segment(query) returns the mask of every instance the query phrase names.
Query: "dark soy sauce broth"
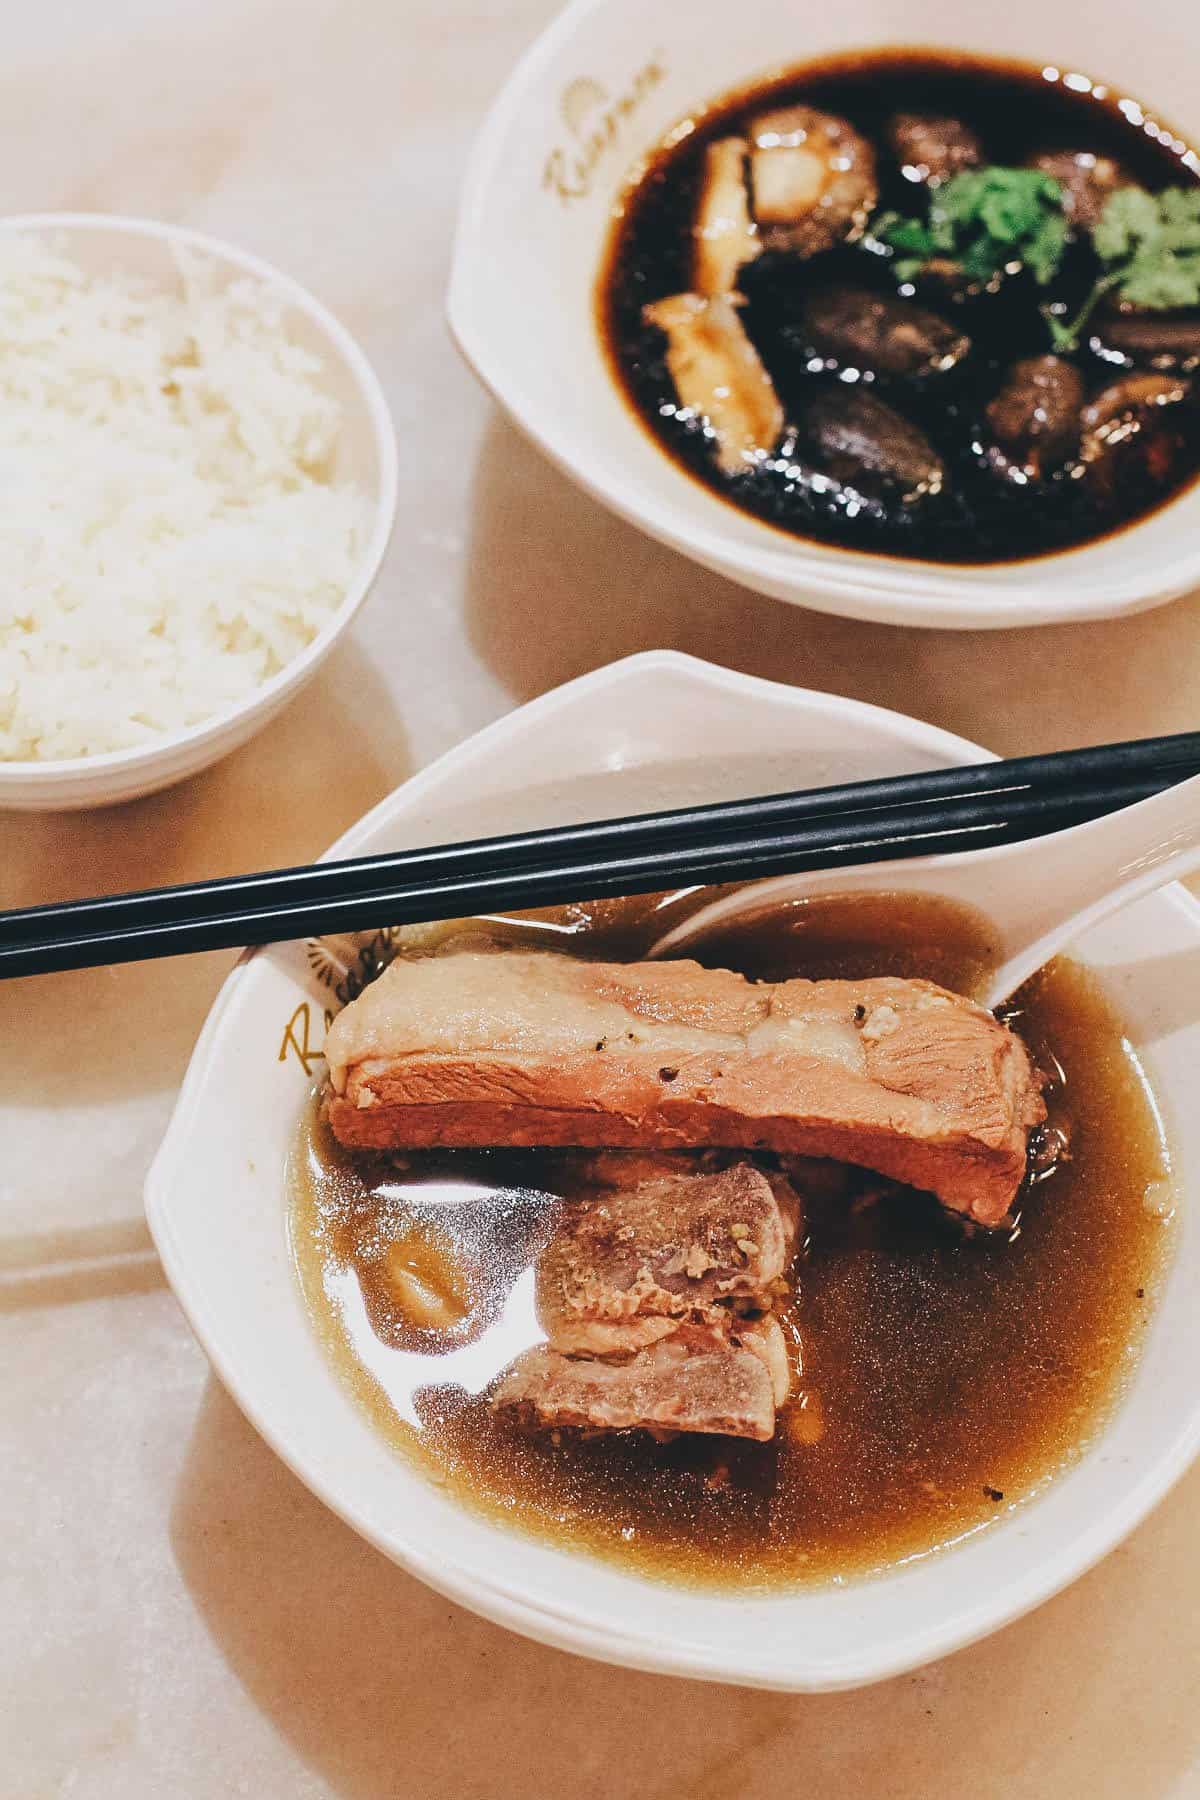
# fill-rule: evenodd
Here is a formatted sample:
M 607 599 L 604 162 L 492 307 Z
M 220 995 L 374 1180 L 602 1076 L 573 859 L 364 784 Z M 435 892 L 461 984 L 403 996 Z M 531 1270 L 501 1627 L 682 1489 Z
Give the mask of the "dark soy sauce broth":
M 914 297 L 971 337 L 973 348 L 959 369 L 921 381 L 873 379 L 875 392 L 923 430 L 946 464 L 947 493 L 918 507 L 890 506 L 884 519 L 848 513 L 795 481 L 784 453 L 733 477 L 719 471 L 699 420 L 678 416 L 662 333 L 642 319 L 644 304 L 689 289 L 693 224 L 705 147 L 769 108 L 804 102 L 847 120 L 876 147 L 880 207 L 923 216 L 926 190 L 905 178 L 884 137 L 886 122 L 897 111 L 949 115 L 966 122 L 982 140 L 988 163 L 1017 167 L 1040 151 L 1082 150 L 1113 157 L 1148 190 L 1196 183 L 1194 152 L 1146 117 L 1113 90 L 1074 92 L 1056 71 L 919 51 L 887 51 L 816 63 L 719 99 L 671 135 L 630 187 L 616 219 L 597 288 L 598 322 L 614 379 L 664 449 L 717 494 L 786 532 L 852 548 L 945 563 L 982 564 L 1029 558 L 1085 543 L 1148 513 L 1192 482 L 1200 466 L 1200 426 L 1194 406 L 1184 410 L 1168 485 L 1123 477 L 1114 493 L 1096 496 L 1077 478 L 1013 485 L 987 467 L 985 409 L 1013 360 L 1046 354 L 1052 346 L 1039 306 L 1060 299 L 1072 317 L 1091 286 L 1097 267 L 1089 247 L 1077 244 L 1050 289 L 1039 289 L 1027 273 L 1005 278 L 999 290 L 955 298 L 922 288 Z M 768 251 L 740 271 L 741 318 L 791 419 L 818 387 L 837 383 L 837 374 L 814 372 L 798 324 L 798 306 L 807 289 L 846 284 L 913 298 L 912 287 L 899 289 L 887 259 L 859 243 L 804 260 Z M 1109 384 L 1126 366 L 1087 334 L 1073 357 L 1091 396 Z
M 1099 990 L 1083 969 L 1058 961 L 1021 991 L 1011 1015 L 1051 1080 L 1050 1127 L 1068 1139 L 1071 1153 L 1021 1194 L 1013 1230 L 970 1235 L 926 1196 L 887 1187 L 865 1172 L 812 1163 L 793 1301 L 783 1318 L 798 1373 L 771 1444 L 717 1439 L 527 1437 L 489 1411 L 486 1389 L 512 1357 L 541 1336 L 534 1313 L 532 1260 L 548 1236 L 570 1175 L 570 1154 L 534 1150 L 351 1156 L 331 1138 L 316 1094 L 306 1110 L 289 1175 L 294 1262 L 315 1327 L 337 1370 L 390 1441 L 465 1504 L 529 1533 L 598 1554 L 652 1576 L 732 1587 L 849 1579 L 931 1552 L 986 1528 L 1079 1456 L 1102 1426 L 1130 1371 L 1169 1256 L 1169 1156 L 1142 1071 Z M 705 939 L 698 959 L 762 978 L 924 974 L 970 992 L 992 959 L 984 922 L 909 895 L 812 900 Z M 486 927 L 507 942 L 538 942 L 557 922 L 579 955 L 637 957 L 659 934 L 660 908 L 641 900 Z M 404 1283 L 413 1277 L 446 1305 L 442 1318 L 416 1324 Z M 704 902 L 707 892 L 666 903 L 673 918 Z

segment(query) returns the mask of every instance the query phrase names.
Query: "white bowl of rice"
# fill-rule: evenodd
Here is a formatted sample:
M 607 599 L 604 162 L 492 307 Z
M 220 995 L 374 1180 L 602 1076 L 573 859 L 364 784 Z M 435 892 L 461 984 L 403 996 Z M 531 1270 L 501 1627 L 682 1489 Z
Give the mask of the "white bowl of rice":
M 362 352 L 333 316 L 294 282 L 254 256 L 192 231 L 156 222 L 97 215 L 43 214 L 0 219 L 0 808 L 57 809 L 110 804 L 165 787 L 213 763 L 257 732 L 313 675 L 366 598 L 386 548 L 396 507 L 396 440 L 382 390 Z

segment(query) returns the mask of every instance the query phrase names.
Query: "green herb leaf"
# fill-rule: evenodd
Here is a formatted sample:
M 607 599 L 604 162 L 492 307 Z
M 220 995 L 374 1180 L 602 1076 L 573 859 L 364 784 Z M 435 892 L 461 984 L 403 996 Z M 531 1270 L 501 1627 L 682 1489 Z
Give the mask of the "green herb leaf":
M 1152 310 L 1168 310 L 1200 306 L 1200 187 L 1172 187 L 1155 196 L 1137 188 L 1120 189 L 1110 196 L 1092 232 L 1092 242 L 1103 269 L 1075 320 L 1068 325 L 1046 319 L 1058 348 L 1074 349 L 1099 299 L 1113 290 L 1124 303 Z
M 1053 350 L 1060 352 L 1066 352 L 1076 347 L 1079 320 L 1067 320 L 1057 316 L 1047 307 L 1042 307 L 1042 314 L 1049 331 Z
M 959 252 L 956 259 L 963 274 L 973 281 L 987 282 L 1011 259 L 1007 257 L 998 241 L 983 232 Z
M 1114 262 L 1132 255 L 1141 241 L 1156 238 L 1161 224 L 1159 206 L 1153 196 L 1140 188 L 1128 187 L 1118 190 L 1109 197 L 1093 230 L 1093 246 L 1102 262 Z
M 933 190 L 932 211 L 953 222 L 972 223 L 980 214 L 982 204 L 991 184 L 992 169 L 963 170 L 938 189 Z
M 914 219 L 906 219 L 896 211 L 881 213 L 874 223 L 873 230 L 874 235 L 897 250 L 907 252 L 922 258 L 932 255 L 935 249 L 934 241 L 926 224 Z
M 1164 190 L 1158 197 L 1159 209 L 1166 241 L 1175 250 L 1200 249 L 1200 189 L 1193 187 L 1174 187 Z
M 1039 286 L 1048 286 L 1061 265 L 1069 237 L 1069 227 L 1066 219 L 1061 212 L 1043 214 L 1036 228 L 1028 237 L 1024 250 L 1024 259 Z
M 876 239 L 903 254 L 894 267 L 902 280 L 912 279 L 931 259 L 943 258 L 956 264 L 969 280 L 985 282 L 1012 262 L 1024 262 L 1040 285 L 1047 285 L 1059 268 L 1069 235 L 1062 209 L 1062 184 L 1039 171 L 994 166 L 960 172 L 931 194 L 928 222 L 891 212 L 880 215 L 871 228 Z
M 1078 346 L 1081 334 L 1095 307 L 1103 296 L 1117 285 L 1121 277 L 1117 274 L 1111 273 L 1098 279 L 1077 314 L 1069 320 L 1055 315 L 1047 305 L 1040 310 L 1049 330 L 1053 348 L 1058 352 L 1065 353 L 1075 350 Z
M 1178 256 L 1161 256 L 1153 259 L 1140 255 L 1134 259 L 1120 284 L 1120 297 L 1131 304 L 1155 310 L 1186 308 L 1200 303 L 1200 259 L 1189 259 L 1191 265 Z

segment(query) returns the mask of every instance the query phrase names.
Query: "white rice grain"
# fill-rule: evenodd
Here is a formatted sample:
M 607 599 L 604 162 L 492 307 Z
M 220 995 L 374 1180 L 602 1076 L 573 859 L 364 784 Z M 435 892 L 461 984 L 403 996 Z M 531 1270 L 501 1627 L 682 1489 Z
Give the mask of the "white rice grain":
M 31 234 L 0 234 L 0 760 L 53 760 L 132 747 L 205 720 L 244 699 L 303 650 L 338 608 L 358 570 L 370 518 L 364 495 L 330 477 L 341 414 L 321 385 L 319 360 L 288 337 L 285 307 L 269 289 L 246 278 L 220 288 L 206 259 L 179 255 L 180 288 L 170 293 L 124 275 L 90 278 L 54 245 Z

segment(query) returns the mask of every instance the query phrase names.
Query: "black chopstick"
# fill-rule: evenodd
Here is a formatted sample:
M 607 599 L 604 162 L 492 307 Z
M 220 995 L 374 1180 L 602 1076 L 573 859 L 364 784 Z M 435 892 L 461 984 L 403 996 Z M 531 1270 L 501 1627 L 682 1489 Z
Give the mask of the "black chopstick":
M 52 940 L 61 934 L 109 934 L 160 924 L 210 918 L 231 908 L 256 910 L 377 894 L 390 886 L 464 879 L 473 871 L 489 878 L 504 872 L 578 862 L 670 843 L 701 842 L 745 830 L 779 829 L 809 820 L 890 809 L 926 807 L 971 799 L 1009 804 L 1025 796 L 1111 787 L 1114 806 L 1129 803 L 1122 785 L 1156 778 L 1159 788 L 1200 770 L 1200 731 L 1063 752 L 919 772 L 907 775 L 613 819 L 357 859 L 226 877 L 197 883 L 0 912 L 0 945 Z
M 1190 766 L 1136 772 L 1039 792 L 996 783 L 1002 765 L 992 764 L 992 792 L 844 813 L 793 819 L 761 818 L 754 802 L 736 803 L 741 827 L 673 836 L 665 829 L 648 841 L 648 816 L 639 816 L 631 847 L 618 855 L 607 834 L 598 853 L 589 826 L 577 841 L 569 830 L 552 834 L 558 855 L 481 872 L 476 858 L 436 879 L 405 879 L 406 868 L 428 869 L 431 852 L 381 859 L 391 879 L 382 886 L 313 895 L 303 879 L 292 893 L 251 881 L 244 895 L 236 882 L 210 883 L 206 892 L 223 902 L 206 913 L 179 917 L 170 912 L 176 889 L 139 895 L 140 916 L 95 930 L 96 911 L 85 906 L 35 909 L 24 917 L 55 921 L 53 931 L 0 944 L 0 978 L 320 935 L 651 891 L 676 885 L 740 881 L 778 874 L 985 847 L 1064 828 L 1162 790 Z M 451 869 L 453 846 L 438 850 L 436 867 Z M 322 870 L 358 873 L 362 864 L 328 864 Z M 693 828 L 699 809 L 691 809 L 684 816 Z M 565 852 L 573 841 L 579 844 L 573 860 Z M 660 827 L 680 814 L 660 815 Z

